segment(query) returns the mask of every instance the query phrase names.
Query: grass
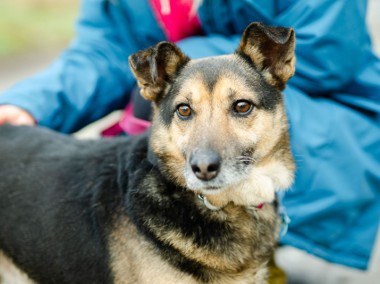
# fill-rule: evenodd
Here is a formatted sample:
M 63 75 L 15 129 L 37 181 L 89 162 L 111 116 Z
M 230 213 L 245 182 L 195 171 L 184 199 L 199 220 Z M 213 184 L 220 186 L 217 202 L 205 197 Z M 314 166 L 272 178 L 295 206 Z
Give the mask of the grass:
M 39 49 L 44 50 L 51 48 L 57 48 L 66 45 L 74 35 L 74 25 L 78 12 L 79 0 L 0 0 L 0 58 L 12 56 L 24 53 L 32 52 Z

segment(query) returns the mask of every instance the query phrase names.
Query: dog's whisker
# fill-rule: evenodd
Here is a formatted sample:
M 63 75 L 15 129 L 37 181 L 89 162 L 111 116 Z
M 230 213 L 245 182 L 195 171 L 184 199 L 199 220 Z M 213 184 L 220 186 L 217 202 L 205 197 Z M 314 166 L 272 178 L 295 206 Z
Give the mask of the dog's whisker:
M 257 161 L 258 160 L 252 157 L 244 156 L 238 156 L 237 158 L 236 156 L 236 160 L 237 160 L 244 163 L 256 163 Z

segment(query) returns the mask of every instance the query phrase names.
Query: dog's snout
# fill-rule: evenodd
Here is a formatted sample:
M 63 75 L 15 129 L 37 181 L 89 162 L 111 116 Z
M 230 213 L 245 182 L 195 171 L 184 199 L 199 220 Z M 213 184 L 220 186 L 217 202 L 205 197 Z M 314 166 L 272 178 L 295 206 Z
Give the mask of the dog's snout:
M 213 151 L 209 150 L 199 150 L 194 152 L 193 152 L 190 158 L 190 165 L 193 172 L 198 179 L 202 180 L 207 181 L 211 180 L 217 176 L 221 165 L 221 160 L 219 155 Z

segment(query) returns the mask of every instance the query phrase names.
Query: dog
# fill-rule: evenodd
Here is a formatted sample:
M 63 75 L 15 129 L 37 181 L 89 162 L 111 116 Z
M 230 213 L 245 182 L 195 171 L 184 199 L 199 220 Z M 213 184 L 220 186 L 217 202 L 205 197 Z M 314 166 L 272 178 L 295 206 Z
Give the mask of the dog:
M 152 125 L 149 131 L 141 136 L 87 141 L 56 133 L 41 127 L 21 127 L 6 125 L 0 127 L 0 251 L 33 281 L 39 283 L 265 283 L 267 278 L 267 264 L 273 254 L 278 239 L 279 221 L 275 197 L 277 191 L 288 188 L 292 184 L 295 168 L 290 148 L 288 125 L 281 92 L 295 70 L 294 41 L 294 29 L 279 27 L 269 27 L 259 23 L 252 23 L 245 29 L 235 54 L 192 60 L 171 42 L 162 42 L 130 56 L 129 63 L 144 97 L 152 102 Z

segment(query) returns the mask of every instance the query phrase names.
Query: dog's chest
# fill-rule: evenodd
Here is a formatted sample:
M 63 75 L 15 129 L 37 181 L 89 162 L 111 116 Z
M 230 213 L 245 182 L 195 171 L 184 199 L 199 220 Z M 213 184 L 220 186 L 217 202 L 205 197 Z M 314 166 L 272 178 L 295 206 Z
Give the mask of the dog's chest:
M 114 278 L 114 282 L 120 284 L 132 284 L 136 283 L 143 284 L 149 284 L 153 283 L 158 284 L 179 283 L 190 284 L 197 283 L 192 277 L 177 270 L 167 262 L 161 258 L 157 249 L 153 244 L 146 240 L 144 236 L 140 234 L 134 225 L 124 218 L 119 224 L 114 227 L 119 228 L 112 232 L 109 238 L 109 245 L 111 264 L 111 268 Z
M 154 174 L 143 178 L 142 183 L 133 187 L 141 190 L 134 190 L 128 199 L 129 206 L 128 217 L 126 212 L 114 225 L 108 240 L 112 272 L 116 283 L 211 283 L 263 283 L 266 273 L 265 264 L 272 252 L 276 239 L 274 230 L 276 226 L 275 210 L 269 205 L 258 214 L 246 211 L 236 206 L 228 206 L 218 213 L 209 211 L 198 198 L 191 198 L 191 194 L 161 191 L 159 189 L 163 185 Z
M 113 231 L 109 238 L 109 245 L 111 264 L 111 269 L 113 273 L 114 283 L 121 284 L 149 284 L 153 283 L 158 284 L 168 284 L 172 283 L 191 284 L 209 283 L 228 284 L 242 284 L 265 283 L 267 273 L 264 262 L 260 266 L 255 265 L 235 275 L 221 272 L 220 275 L 215 275 L 207 281 L 203 281 L 188 273 L 183 272 L 171 264 L 161 255 L 161 251 L 153 244 L 140 234 L 134 225 L 125 219 L 117 225 L 118 229 Z

